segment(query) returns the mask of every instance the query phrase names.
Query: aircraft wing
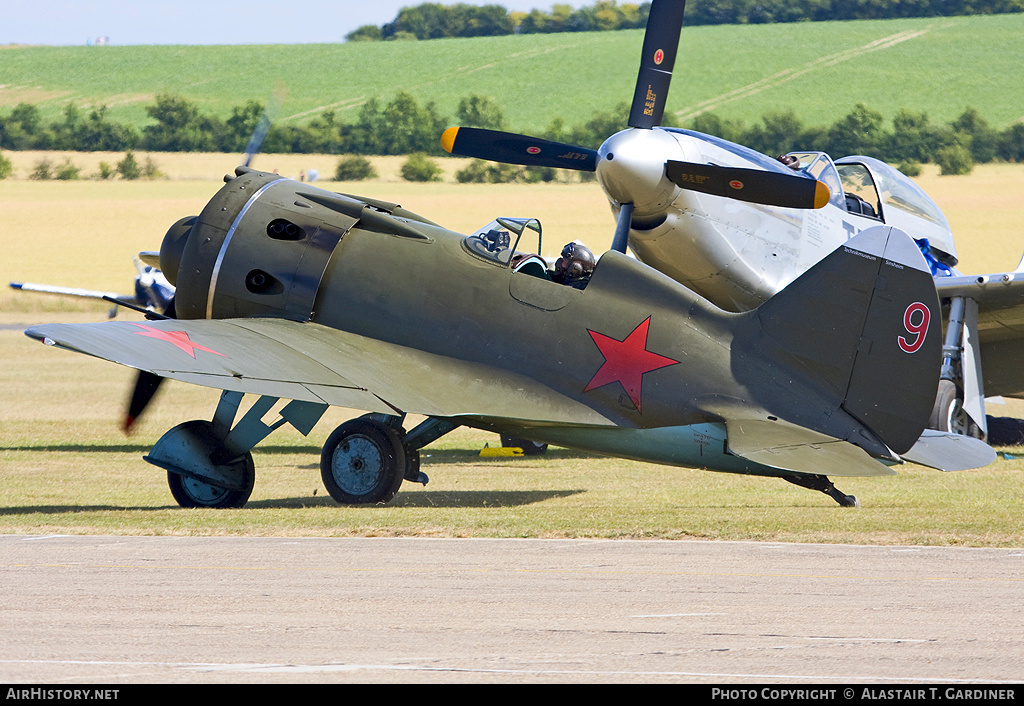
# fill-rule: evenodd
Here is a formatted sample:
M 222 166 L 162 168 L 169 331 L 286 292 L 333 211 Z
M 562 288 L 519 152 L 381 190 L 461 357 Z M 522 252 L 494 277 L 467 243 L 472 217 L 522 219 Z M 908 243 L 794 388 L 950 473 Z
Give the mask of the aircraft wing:
M 937 277 L 935 281 L 940 299 L 962 296 L 974 300 L 978 306 L 977 329 L 985 396 L 1024 397 L 1024 272 L 1008 273 L 974 276 Z
M 122 295 L 117 293 L 65 287 L 31 283 L 21 283 L 11 282 L 10 287 L 17 290 L 26 291 L 30 291 L 76 297 L 98 299 L 102 299 L 106 297 L 130 301 L 134 300 L 134 295 Z
M 441 417 L 468 416 L 528 420 L 554 424 L 613 425 L 611 421 L 588 407 L 529 378 L 490 366 L 436 355 L 315 324 L 270 318 L 249 319 L 179 320 L 42 325 L 28 329 L 26 335 L 50 345 L 90 355 L 168 378 L 225 390 L 335 405 L 391 414 L 404 412 Z

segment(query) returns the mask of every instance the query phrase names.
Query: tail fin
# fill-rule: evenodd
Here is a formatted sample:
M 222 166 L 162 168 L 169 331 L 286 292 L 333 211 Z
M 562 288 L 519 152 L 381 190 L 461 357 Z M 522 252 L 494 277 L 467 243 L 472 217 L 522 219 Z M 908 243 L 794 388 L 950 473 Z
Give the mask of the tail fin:
M 929 418 L 937 390 L 941 359 L 941 309 L 930 270 L 918 247 L 905 232 L 886 226 L 876 226 L 859 233 L 755 311 L 761 329 L 759 339 L 776 361 L 830 398 L 894 452 L 903 454 L 915 445 Z M 833 419 L 806 426 L 865 446 L 864 442 L 850 437 L 858 431 L 849 427 L 847 436 L 840 436 Z

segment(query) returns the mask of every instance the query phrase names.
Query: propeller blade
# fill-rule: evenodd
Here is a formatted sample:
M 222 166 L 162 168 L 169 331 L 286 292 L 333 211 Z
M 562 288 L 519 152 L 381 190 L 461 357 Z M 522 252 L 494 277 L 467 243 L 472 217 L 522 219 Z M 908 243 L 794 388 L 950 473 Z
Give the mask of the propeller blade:
M 125 419 L 123 423 L 123 429 L 125 433 L 129 433 L 134 425 L 156 393 L 164 379 L 159 376 L 147 371 L 139 371 L 133 389 Z
M 151 372 L 139 370 L 129 402 L 128 409 L 122 426 L 124 433 L 129 433 L 136 422 L 153 398 L 165 379 Z M 165 318 L 176 318 L 175 302 L 173 296 L 164 311 Z
M 441 140 L 442 149 L 454 155 L 479 158 L 491 161 L 518 165 L 550 167 L 595 172 L 598 156 L 597 150 L 517 134 L 471 127 L 451 127 L 444 131 Z
M 260 117 L 253 133 L 245 149 L 243 166 L 250 166 L 254 156 L 258 153 L 287 94 L 287 90 L 282 82 L 278 82 L 266 107 Z
M 765 205 L 791 208 L 810 209 L 822 208 L 830 200 L 831 194 L 825 183 L 809 178 L 763 170 L 700 164 L 670 160 L 666 164 L 666 176 L 674 183 L 684 189 Z
M 651 6 L 646 28 L 639 71 L 628 123 L 629 127 L 649 129 L 661 124 L 678 48 L 685 6 L 685 0 L 654 0 Z

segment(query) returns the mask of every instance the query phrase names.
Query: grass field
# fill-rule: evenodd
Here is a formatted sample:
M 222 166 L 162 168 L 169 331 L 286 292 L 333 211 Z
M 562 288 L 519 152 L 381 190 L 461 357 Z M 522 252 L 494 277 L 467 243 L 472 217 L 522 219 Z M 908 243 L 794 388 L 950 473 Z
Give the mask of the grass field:
M 133 436 L 125 438 L 117 427 L 133 377 L 132 371 L 83 356 L 46 349 L 22 335 L 21 328 L 38 322 L 101 320 L 107 307 L 6 291 L 0 294 L 0 533 L 497 536 L 502 537 L 648 537 L 844 543 L 1024 546 L 1024 520 L 1018 490 L 1024 480 L 1024 460 L 1002 459 L 985 469 L 951 475 L 911 466 L 890 478 L 842 480 L 839 487 L 863 500 L 860 510 L 841 510 L 827 497 L 777 480 L 665 467 L 554 450 L 543 458 L 481 459 L 480 448 L 498 443 L 495 435 L 460 429 L 424 450 L 423 469 L 432 479 L 427 487 L 406 484 L 391 506 L 342 508 L 327 497 L 318 475 L 319 448 L 333 427 L 359 412 L 333 408 L 308 438 L 284 428 L 254 450 L 258 481 L 251 502 L 240 511 L 181 510 L 172 501 L 162 472 L 140 460 L 165 429 L 192 418 L 210 418 L 218 392 L 184 384 L 169 383 Z M 0 278 L 122 290 L 134 276 L 130 257 L 141 249 L 156 249 L 168 225 L 183 215 L 196 213 L 220 185 L 217 177 L 230 169 L 234 156 L 154 155 L 169 179 L 150 182 L 35 182 L 22 179 L 0 181 Z M 580 236 L 599 252 L 607 247 L 614 223 L 597 184 L 471 186 L 452 183 L 408 184 L 394 179 L 395 160 L 384 160 L 380 181 L 325 186 L 392 200 L 456 230 L 467 231 L 499 215 L 534 215 L 541 219 L 550 248 Z M 986 165 L 967 177 L 941 177 L 928 170 L 919 180 L 945 210 L 957 233 L 961 258 L 969 272 L 1013 269 L 1024 246 L 1023 165 Z M 260 166 L 290 174 L 314 164 L 315 157 L 276 162 L 262 156 Z M 1024 416 L 1013 404 L 1006 413 Z
M 0 111 L 25 101 L 39 105 L 47 121 L 60 119 L 64 105 L 107 106 L 113 120 L 147 125 L 145 110 L 157 93 L 180 94 L 196 102 L 202 111 L 228 118 L 231 108 L 252 99 L 266 101 L 280 81 L 288 90 L 278 121 L 302 121 L 329 109 L 350 122 L 368 98 L 390 99 L 398 89 L 412 92 L 422 104 L 434 100 L 442 114 L 454 117 L 459 98 L 474 93 L 493 97 L 502 106 L 514 130 L 537 133 L 558 116 L 570 124 L 586 121 L 594 110 L 608 110 L 632 98 L 642 38 L 640 30 L 601 33 L 534 35 L 435 41 L 273 46 L 8 47 L 0 51 Z M 890 119 L 901 108 L 927 112 L 933 122 L 950 122 L 970 104 L 998 129 L 1024 117 L 1019 74 L 1023 59 L 1024 14 L 993 16 L 735 26 L 685 27 L 667 110 L 683 120 L 703 109 L 752 124 L 767 112 L 791 108 L 808 125 L 832 124 L 862 102 Z

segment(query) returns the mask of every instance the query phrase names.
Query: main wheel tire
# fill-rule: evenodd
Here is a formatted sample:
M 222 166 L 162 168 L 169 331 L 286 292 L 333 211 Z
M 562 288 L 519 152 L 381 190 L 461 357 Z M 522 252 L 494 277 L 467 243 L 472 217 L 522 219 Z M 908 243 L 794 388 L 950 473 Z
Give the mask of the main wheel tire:
M 404 448 L 398 433 L 391 427 L 373 420 L 354 419 L 339 426 L 330 436 L 324 446 L 321 457 L 321 475 L 325 486 L 332 498 L 340 504 L 383 504 L 389 502 L 396 494 L 402 483 L 407 464 Z
M 255 476 L 252 455 L 248 452 L 219 468 L 223 471 L 234 473 L 238 480 L 235 488 L 229 488 L 168 470 L 167 475 L 168 486 L 174 499 L 182 508 L 240 508 L 244 506 L 252 493 Z M 208 459 L 223 443 L 214 433 L 212 421 L 194 420 L 179 425 L 165 434 L 157 444 L 168 443 L 173 446 L 175 441 L 193 450 L 194 458 Z M 175 440 L 166 443 L 165 438 Z
M 549 444 L 536 442 L 521 438 L 511 437 L 510 435 L 500 434 L 502 446 L 508 448 L 513 448 L 517 447 L 522 449 L 524 454 L 528 456 L 541 455 L 545 454 Z
M 980 427 L 973 421 L 964 409 L 962 400 L 957 387 L 951 380 L 940 380 L 938 391 L 929 424 L 929 428 L 980 439 L 983 437 Z

